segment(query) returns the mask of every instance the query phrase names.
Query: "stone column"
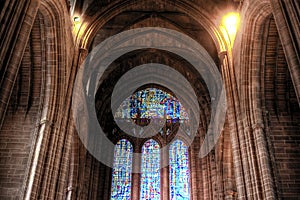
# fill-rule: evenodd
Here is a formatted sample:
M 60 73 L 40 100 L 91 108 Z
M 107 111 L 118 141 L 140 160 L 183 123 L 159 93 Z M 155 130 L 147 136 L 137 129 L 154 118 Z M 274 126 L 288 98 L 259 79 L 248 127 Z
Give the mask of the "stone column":
M 226 91 L 227 105 L 228 109 L 227 110 L 227 115 L 229 120 L 230 136 L 232 145 L 233 163 L 234 161 L 235 174 L 238 196 L 239 199 L 243 199 L 247 198 L 247 194 L 250 187 L 246 187 L 250 182 L 250 175 L 248 169 L 249 169 L 247 160 L 245 140 L 243 130 L 243 126 L 242 121 L 240 118 L 240 111 L 239 98 L 237 88 L 237 84 L 235 78 L 234 72 L 232 70 L 233 65 L 230 59 L 231 52 L 223 51 L 219 53 L 222 72 L 222 76 L 224 81 Z
M 300 48 L 299 50 L 300 42 L 300 31 L 299 20 L 300 16 L 299 5 L 299 0 L 270 0 L 271 5 L 273 14 L 275 20 L 279 35 L 285 54 L 291 76 L 294 85 L 297 99 L 300 106 Z
M 30 1 L 7 1 L 12 6 L 8 6 L 5 2 L 3 10 L 0 14 L 0 16 L 7 17 L 11 16 L 13 18 L 9 20 L 4 20 L 8 23 L 3 24 L 2 30 L 8 30 L 4 32 L 0 31 L 0 41 L 1 45 L 0 54 L 1 59 L 0 64 L 1 79 L 0 86 L 0 128 L 4 120 L 5 114 L 13 89 L 18 73 L 19 69 L 27 43 L 29 39 L 31 31 L 39 6 L 39 0 L 32 0 Z M 17 8 L 15 10 L 11 9 L 13 5 Z M 7 12 L 3 16 L 2 12 Z M 3 43 L 1 39 L 5 39 Z
M 276 199 L 276 198 L 273 181 L 272 173 L 272 169 L 270 163 L 270 156 L 268 152 L 267 145 L 267 143 L 264 130 L 262 125 L 258 124 L 257 124 L 253 126 L 253 135 L 256 148 L 256 156 L 258 160 L 258 169 L 262 186 L 263 195 L 263 199 Z

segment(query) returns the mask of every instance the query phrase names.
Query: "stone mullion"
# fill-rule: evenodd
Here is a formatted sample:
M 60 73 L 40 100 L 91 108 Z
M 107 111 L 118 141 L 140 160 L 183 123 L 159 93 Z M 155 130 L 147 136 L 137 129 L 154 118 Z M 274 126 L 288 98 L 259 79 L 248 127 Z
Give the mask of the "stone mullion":
M 169 192 L 170 188 L 169 175 L 169 146 L 165 146 L 162 148 L 161 155 L 161 166 L 165 166 L 161 168 L 161 175 L 160 173 L 161 181 L 161 192 L 162 200 L 169 200 L 170 195 Z
M 141 149 L 137 148 L 134 148 L 134 151 L 132 163 L 132 179 L 131 190 L 131 194 L 132 200 L 139 200 L 140 198 L 140 187 L 141 169 Z
M 300 106 L 300 59 L 299 54 L 300 56 L 299 43 L 300 32 L 299 21 L 299 11 L 291 5 L 297 4 L 297 0 L 289 0 L 291 1 L 286 0 L 282 1 L 283 0 L 270 0 L 272 11 L 276 24 L 279 35 L 286 57 L 290 73 L 294 86 L 297 97 L 298 103 Z

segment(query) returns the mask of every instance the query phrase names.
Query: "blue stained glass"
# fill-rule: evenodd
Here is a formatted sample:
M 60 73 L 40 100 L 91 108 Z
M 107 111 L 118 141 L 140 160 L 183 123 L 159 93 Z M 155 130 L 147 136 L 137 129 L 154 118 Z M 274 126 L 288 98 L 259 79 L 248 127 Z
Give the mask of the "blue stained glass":
M 170 180 L 170 200 L 190 200 L 190 189 L 189 182 L 190 172 L 189 174 L 188 148 L 183 142 L 179 140 L 175 140 L 170 146 L 169 153 L 169 166 L 170 172 L 169 170 Z
M 131 182 L 132 162 L 133 148 L 131 144 L 128 140 L 124 139 L 122 139 L 115 145 L 114 156 L 114 162 L 112 176 L 112 181 L 111 200 L 130 200 L 131 198 Z
M 125 119 L 134 118 L 146 118 L 159 119 L 163 118 L 172 119 L 188 119 L 187 113 L 179 101 L 174 97 L 170 94 L 159 89 L 155 88 L 149 88 L 142 90 L 138 91 L 123 101 L 117 110 L 115 114 L 115 118 L 121 118 Z
M 160 148 L 159 144 L 155 141 L 151 139 L 146 142 L 145 143 L 142 148 L 142 160 L 141 167 L 142 171 L 141 178 L 141 186 L 140 199 L 143 200 L 159 200 L 160 198 Z

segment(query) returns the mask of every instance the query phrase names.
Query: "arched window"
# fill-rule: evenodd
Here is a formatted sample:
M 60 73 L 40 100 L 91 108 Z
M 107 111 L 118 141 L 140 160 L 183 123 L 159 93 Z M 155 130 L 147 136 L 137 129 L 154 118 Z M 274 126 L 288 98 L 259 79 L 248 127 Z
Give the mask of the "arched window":
M 111 200 L 121 200 L 125 199 L 127 200 L 131 199 L 131 183 L 132 163 L 133 147 L 129 141 L 125 139 L 121 139 L 115 146 L 114 155 L 114 162 L 112 176 Z
M 169 161 L 170 193 L 170 200 L 189 200 L 190 198 L 190 193 L 189 176 L 190 178 L 189 165 L 188 146 L 187 146 L 180 140 L 176 140 L 170 145 L 169 152 Z
M 143 200 L 148 199 L 155 200 L 159 200 L 160 198 L 160 148 L 159 144 L 155 141 L 151 139 L 147 141 L 146 141 L 142 148 L 142 152 L 141 173 L 142 171 L 141 178 L 141 184 L 140 199 Z
M 148 88 L 135 92 L 134 94 L 124 100 L 115 113 L 114 118 L 118 120 L 127 119 L 134 119 L 138 118 L 147 119 L 151 118 L 152 119 L 160 119 L 164 118 L 171 119 L 175 121 L 178 120 L 187 120 L 188 118 L 187 112 L 186 112 L 184 107 L 181 104 L 176 97 L 162 90 L 155 88 Z
M 134 178 L 131 184 L 132 162 L 132 145 L 126 140 L 122 140 L 116 145 L 113 175 L 111 199 L 116 200 L 131 199 L 130 192 L 136 198 L 143 200 L 160 200 L 169 194 L 171 200 L 190 200 L 190 184 L 188 146 L 179 140 L 174 141 L 170 146 L 169 151 L 169 173 L 168 175 L 164 169 L 161 175 L 160 157 L 160 146 L 155 140 L 150 139 L 143 144 L 141 156 L 134 156 L 136 163 L 141 163 L 141 175 L 134 174 L 140 177 Z M 165 124 L 158 132 L 158 136 L 167 143 L 174 136 L 171 134 L 176 133 L 176 128 L 179 124 L 188 136 L 190 131 L 190 124 L 188 114 L 177 98 L 167 92 L 157 88 L 148 88 L 137 91 L 123 101 L 114 114 L 114 119 L 123 122 L 134 122 L 141 126 L 147 125 L 149 119 L 160 122 L 165 119 Z M 165 186 L 161 187 L 161 180 L 166 180 L 169 176 L 169 184 Z M 139 185 L 131 189 L 131 185 Z M 139 137 L 142 135 L 136 135 Z

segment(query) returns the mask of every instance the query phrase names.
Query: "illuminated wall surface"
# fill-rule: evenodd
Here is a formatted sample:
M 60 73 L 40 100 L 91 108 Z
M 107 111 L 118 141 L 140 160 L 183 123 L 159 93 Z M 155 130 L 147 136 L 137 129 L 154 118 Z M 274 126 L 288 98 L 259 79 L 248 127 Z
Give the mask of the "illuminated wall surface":
M 176 140 L 170 145 L 169 154 L 169 159 L 170 191 L 170 199 L 173 200 L 188 200 L 190 199 L 190 195 L 189 178 L 190 177 L 188 155 L 188 148 L 182 141 L 178 140 Z
M 148 199 L 155 200 L 159 200 L 160 198 L 160 148 L 159 144 L 155 141 L 151 139 L 146 142 L 145 143 L 142 148 L 142 161 L 141 165 L 142 169 L 141 180 L 141 186 L 140 199 L 143 200 Z
M 114 200 L 126 200 L 130 199 L 131 193 L 131 180 L 132 164 L 132 160 L 133 148 L 131 144 L 128 140 L 123 139 L 118 142 L 115 146 L 114 158 L 114 162 L 112 178 L 112 182 L 111 199 Z
M 187 113 L 178 100 L 174 97 L 168 93 L 156 88 L 148 88 L 143 90 L 138 91 L 129 97 L 125 100 L 123 102 L 117 110 L 115 114 L 115 118 L 121 118 L 125 119 L 136 118 L 151 118 L 153 119 L 158 118 L 162 118 L 166 117 L 168 119 L 188 119 Z

